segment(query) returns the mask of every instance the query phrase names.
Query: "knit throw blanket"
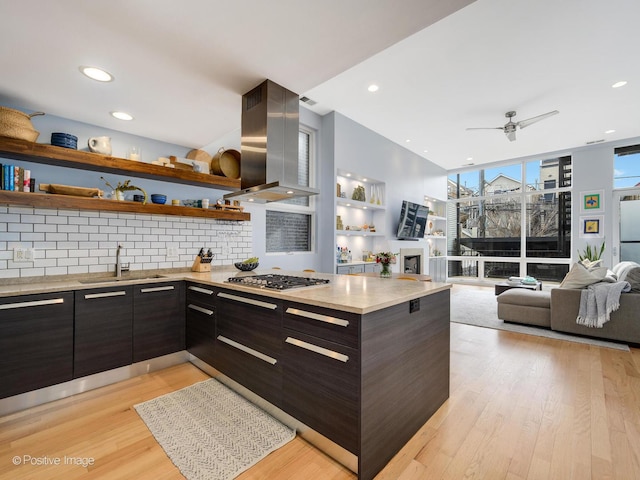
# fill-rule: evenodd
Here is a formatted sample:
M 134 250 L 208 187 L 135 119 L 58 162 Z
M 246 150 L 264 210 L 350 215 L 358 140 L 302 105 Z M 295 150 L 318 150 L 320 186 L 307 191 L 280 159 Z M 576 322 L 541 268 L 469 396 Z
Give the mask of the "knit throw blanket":
M 610 314 L 618 309 L 620 305 L 619 301 L 621 293 L 625 292 L 629 292 L 631 288 L 627 281 L 613 283 L 601 282 L 593 284 L 582 290 L 579 312 L 576 322 L 587 327 L 602 328 L 605 323 L 610 320 Z

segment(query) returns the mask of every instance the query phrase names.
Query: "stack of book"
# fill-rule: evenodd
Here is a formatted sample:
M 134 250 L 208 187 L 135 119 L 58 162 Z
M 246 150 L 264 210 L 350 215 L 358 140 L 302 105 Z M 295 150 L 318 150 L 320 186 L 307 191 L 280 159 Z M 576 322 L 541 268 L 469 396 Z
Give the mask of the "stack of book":
M 0 173 L 0 189 L 6 191 L 35 192 L 35 179 L 31 177 L 31 171 L 18 166 L 5 164 L 0 164 L 1 168 Z

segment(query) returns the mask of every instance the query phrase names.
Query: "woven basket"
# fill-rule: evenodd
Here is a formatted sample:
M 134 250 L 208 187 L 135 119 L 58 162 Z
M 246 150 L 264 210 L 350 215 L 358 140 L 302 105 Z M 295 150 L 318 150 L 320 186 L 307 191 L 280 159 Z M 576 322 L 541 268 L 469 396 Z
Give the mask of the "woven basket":
M 7 137 L 20 139 L 35 142 L 39 135 L 39 132 L 34 129 L 30 118 L 37 115 L 45 115 L 41 112 L 36 112 L 32 114 L 28 114 L 6 107 L 0 107 L 0 135 Z

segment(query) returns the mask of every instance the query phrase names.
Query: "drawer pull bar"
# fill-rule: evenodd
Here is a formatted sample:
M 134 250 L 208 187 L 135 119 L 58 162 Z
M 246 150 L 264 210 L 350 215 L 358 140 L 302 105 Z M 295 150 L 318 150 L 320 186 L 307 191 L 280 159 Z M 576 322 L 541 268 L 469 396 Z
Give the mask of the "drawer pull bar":
M 348 356 L 335 351 L 331 350 L 318 346 L 314 344 L 308 343 L 292 337 L 287 337 L 285 342 L 307 350 L 326 356 L 345 363 L 349 360 Z
M 192 309 L 210 316 L 214 314 L 214 311 L 192 304 L 190 304 L 189 303 L 188 308 Z
M 268 309 L 273 310 L 277 309 L 277 305 L 275 304 L 261 301 L 221 292 L 219 292 L 216 296 L 228 299 L 257 306 Z
M 41 300 L 21 302 L 5 304 L 0 306 L 0 310 L 4 310 L 28 307 L 42 306 L 49 305 L 60 304 L 64 303 L 64 298 L 54 298 L 56 299 Z
M 262 353 L 244 345 L 234 341 L 226 337 L 219 335 L 217 339 L 244 352 L 249 354 L 272 365 L 276 365 L 277 361 L 276 359 Z
M 176 288 L 173 286 L 162 286 L 160 287 L 155 287 L 143 288 L 141 289 L 141 293 L 148 293 L 173 290 Z
M 116 291 L 112 292 L 108 292 L 92 294 L 85 294 L 84 297 L 86 299 L 94 299 L 111 297 L 120 296 L 124 296 L 126 295 L 126 291 Z
M 346 327 L 349 325 L 349 321 L 342 319 L 326 315 L 324 315 L 295 308 L 287 308 L 286 313 L 311 319 L 340 326 L 342 327 Z
M 213 290 L 205 289 L 200 287 L 194 286 L 189 286 L 188 289 L 196 292 L 205 294 L 210 295 L 211 295 L 215 292 Z

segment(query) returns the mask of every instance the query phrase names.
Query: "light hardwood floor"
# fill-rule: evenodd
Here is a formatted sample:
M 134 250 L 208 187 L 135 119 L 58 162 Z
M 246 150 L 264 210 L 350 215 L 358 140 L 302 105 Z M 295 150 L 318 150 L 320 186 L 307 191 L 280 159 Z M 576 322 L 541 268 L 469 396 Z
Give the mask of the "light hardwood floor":
M 378 480 L 487 479 L 493 480 L 550 479 L 614 479 L 627 480 L 640 478 L 640 349 L 628 352 L 458 324 L 451 324 L 451 397 L 378 476 Z M 209 377 L 194 366 L 184 364 L 0 418 L 0 479 L 181 479 L 181 475 L 164 454 L 131 406 Z M 241 480 L 273 479 L 352 480 L 354 475 L 300 439 L 296 439 L 240 476 Z M 89 457 L 96 459 L 93 466 L 49 466 L 13 465 L 12 458 L 25 456 L 50 458 Z

